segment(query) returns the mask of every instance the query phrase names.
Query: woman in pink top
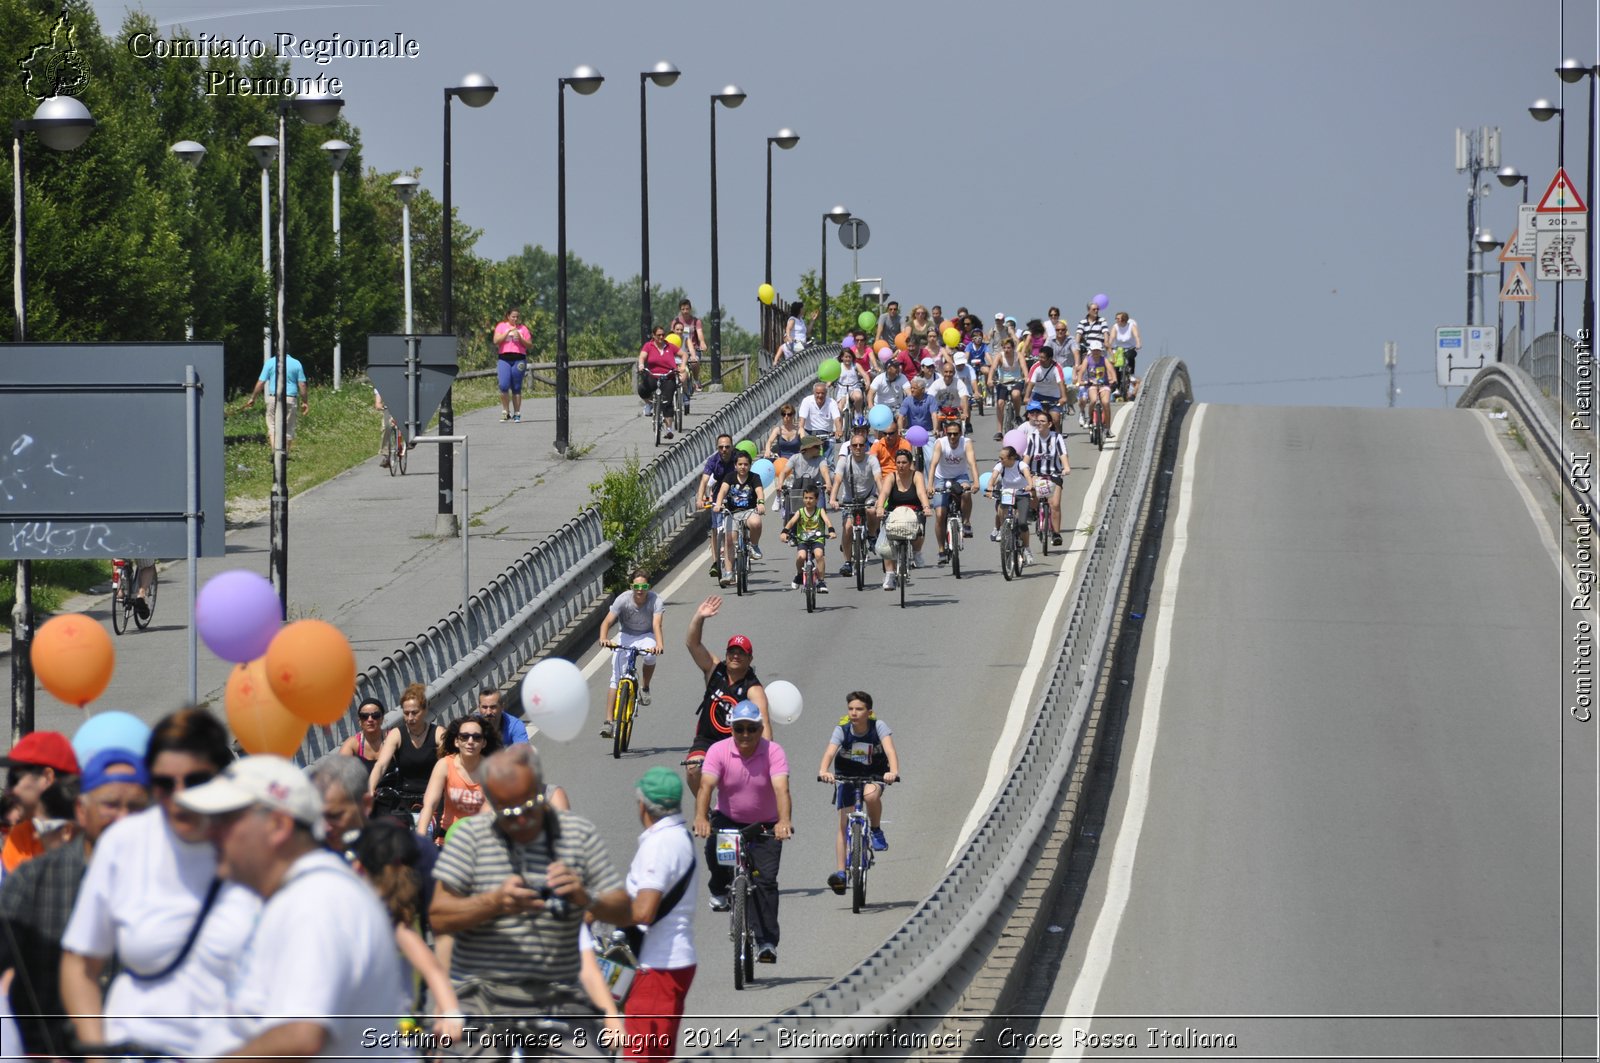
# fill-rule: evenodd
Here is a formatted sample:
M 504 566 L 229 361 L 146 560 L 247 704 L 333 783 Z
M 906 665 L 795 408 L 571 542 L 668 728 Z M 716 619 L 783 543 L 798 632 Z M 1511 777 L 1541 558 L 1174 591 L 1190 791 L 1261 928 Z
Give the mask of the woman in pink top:
M 445 833 L 456 820 L 476 815 L 483 808 L 485 797 L 483 789 L 486 758 L 500 747 L 498 728 L 487 725 L 481 716 L 475 713 L 455 719 L 448 726 L 439 748 L 439 757 L 431 776 L 418 820 L 417 832 L 426 838 L 436 809 L 440 817 L 433 839 L 436 845 L 442 845 Z
M 503 421 L 521 421 L 520 410 L 527 353 L 531 346 L 531 332 L 521 323 L 520 310 L 513 308 L 505 319 L 495 327 L 493 338 L 498 354 L 498 380 Z
M 643 416 L 653 413 L 650 401 L 656 388 L 660 388 L 663 407 L 669 419 L 675 392 L 681 372 L 676 349 L 666 341 L 666 332 L 664 326 L 656 325 L 653 330 L 652 338 L 641 347 L 638 360 L 640 379 L 638 391 L 645 402 Z M 675 435 L 669 426 L 664 436 L 669 440 Z

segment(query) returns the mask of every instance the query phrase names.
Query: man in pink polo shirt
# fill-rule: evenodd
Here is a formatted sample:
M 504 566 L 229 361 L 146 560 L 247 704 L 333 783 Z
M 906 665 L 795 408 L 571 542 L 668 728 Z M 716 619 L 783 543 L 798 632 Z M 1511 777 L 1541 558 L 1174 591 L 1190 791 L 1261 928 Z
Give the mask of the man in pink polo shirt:
M 715 831 L 761 825 L 773 832 L 744 838 L 755 872 L 753 883 L 752 912 L 758 963 L 776 963 L 779 938 L 778 912 L 781 842 L 792 836 L 792 804 L 786 755 L 779 745 L 762 737 L 762 719 L 759 707 L 747 700 L 736 704 L 728 715 L 733 735 L 711 745 L 703 762 L 693 830 L 696 836 L 707 839 L 706 856 L 709 872 L 710 907 L 714 911 L 727 911 L 731 871 L 716 861 Z M 711 809 L 713 791 L 717 793 L 717 810 Z

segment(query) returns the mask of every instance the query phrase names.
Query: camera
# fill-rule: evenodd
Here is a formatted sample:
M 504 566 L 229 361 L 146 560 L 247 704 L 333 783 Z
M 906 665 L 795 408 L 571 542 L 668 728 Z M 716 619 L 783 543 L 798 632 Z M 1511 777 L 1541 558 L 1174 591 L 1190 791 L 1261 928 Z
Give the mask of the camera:
M 571 907 L 568 901 L 546 886 L 541 888 L 539 892 L 540 899 L 544 902 L 546 912 L 556 919 L 565 918 L 571 913 Z

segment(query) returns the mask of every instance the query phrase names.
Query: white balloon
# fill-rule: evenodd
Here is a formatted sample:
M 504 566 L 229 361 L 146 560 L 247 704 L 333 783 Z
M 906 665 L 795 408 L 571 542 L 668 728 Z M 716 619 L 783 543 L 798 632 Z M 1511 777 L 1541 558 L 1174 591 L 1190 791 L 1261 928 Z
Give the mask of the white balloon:
M 568 742 L 577 738 L 582 731 L 589 709 L 589 692 L 587 683 L 576 665 L 564 659 L 549 658 L 533 666 L 525 676 L 520 689 L 524 723 L 559 742 Z
M 793 724 L 799 719 L 803 708 L 803 699 L 801 693 L 794 684 L 786 680 L 779 680 L 764 686 L 769 705 L 769 713 L 774 722 L 785 725 Z

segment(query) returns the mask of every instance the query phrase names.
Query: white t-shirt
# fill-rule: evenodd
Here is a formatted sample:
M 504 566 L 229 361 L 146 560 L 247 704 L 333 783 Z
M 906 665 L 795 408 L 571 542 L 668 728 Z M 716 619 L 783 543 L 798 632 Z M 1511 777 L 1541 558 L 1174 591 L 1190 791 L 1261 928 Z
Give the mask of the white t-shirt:
M 1033 395 L 1059 399 L 1067 385 L 1066 374 L 1059 364 L 1045 365 L 1036 365 L 1029 378 L 1033 385 Z
M 834 433 L 835 420 L 838 416 L 838 411 L 834 403 L 825 395 L 820 404 L 813 395 L 807 395 L 801 402 L 797 411 L 802 430 L 808 434 L 814 434 L 825 437 L 831 437 Z
M 267 1030 L 290 1021 L 315 1020 L 329 1032 L 322 1057 L 394 1056 L 394 1048 L 364 1047 L 363 1030 L 405 1013 L 409 1001 L 393 927 L 375 892 L 350 869 L 340 855 L 320 849 L 299 857 L 291 866 L 281 886 L 263 906 L 254 932 L 243 948 L 228 989 L 230 1052 Z
M 659 920 L 648 928 L 639 961 L 641 968 L 668 970 L 687 967 L 697 963 L 693 937 L 693 917 L 696 899 L 696 846 L 686 827 L 683 815 L 677 814 L 659 820 L 639 836 L 639 847 L 626 876 L 626 889 L 631 898 L 644 889 L 658 890 L 664 895 L 672 889 L 687 871 L 691 873 L 691 880 L 685 892 L 670 912 L 658 912 Z
M 929 386 L 928 392 L 934 399 L 937 406 L 941 408 L 959 408 L 962 400 L 970 398 L 970 392 L 961 377 L 954 377 L 947 384 L 942 377 L 937 377 Z
M 210 842 L 188 843 L 178 838 L 157 806 L 113 824 L 98 840 L 62 942 L 64 949 L 86 956 L 108 959 L 114 955 L 128 968 L 151 974 L 164 970 L 182 949 L 217 871 L 215 851 Z M 130 1040 L 167 1049 L 181 1058 L 209 1058 L 223 1050 L 221 1024 L 211 1017 L 227 1013 L 226 982 L 257 918 L 259 897 L 235 883 L 223 884 L 189 954 L 177 971 L 154 981 L 133 978 L 126 969 L 113 980 L 104 1003 L 106 1041 Z
M 877 404 L 884 404 L 897 414 L 901 403 L 909 392 L 909 382 L 902 373 L 892 385 L 889 381 L 886 373 L 881 373 L 872 380 L 872 400 Z

